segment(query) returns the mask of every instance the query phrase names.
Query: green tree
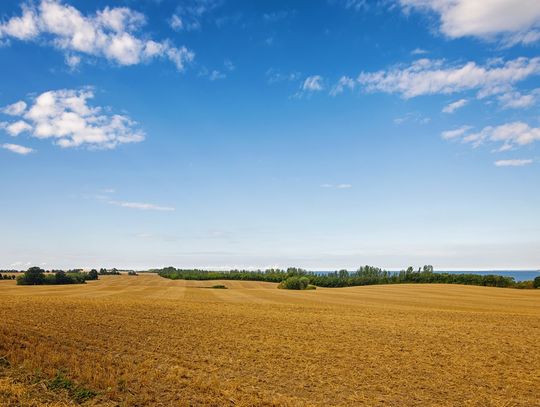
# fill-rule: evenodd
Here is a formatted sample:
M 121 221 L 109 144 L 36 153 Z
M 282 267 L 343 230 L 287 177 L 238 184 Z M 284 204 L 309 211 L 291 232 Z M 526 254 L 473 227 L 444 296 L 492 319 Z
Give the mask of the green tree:
M 98 273 L 96 269 L 92 269 L 89 273 L 88 271 L 87 280 L 98 280 Z
M 44 275 L 45 271 L 39 267 L 35 266 L 34 267 L 30 267 L 24 274 L 23 278 L 24 282 L 23 284 L 32 285 L 36 285 L 43 284 L 45 280 L 45 276 Z

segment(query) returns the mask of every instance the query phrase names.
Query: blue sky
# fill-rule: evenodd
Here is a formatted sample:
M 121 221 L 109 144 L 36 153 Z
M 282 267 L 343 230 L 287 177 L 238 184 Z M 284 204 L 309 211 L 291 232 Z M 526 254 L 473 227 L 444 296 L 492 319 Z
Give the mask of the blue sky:
M 540 111 L 540 4 L 535 0 L 424 0 L 237 1 L 219 0 L 75 1 L 37 0 L 28 2 L 4 1 L 0 3 L 0 169 L 2 176 L 0 267 L 24 268 L 33 263 L 52 267 L 252 267 L 299 266 L 315 269 L 355 268 L 366 263 L 394 269 L 411 265 L 433 264 L 438 269 L 540 268 L 540 202 L 539 178 Z

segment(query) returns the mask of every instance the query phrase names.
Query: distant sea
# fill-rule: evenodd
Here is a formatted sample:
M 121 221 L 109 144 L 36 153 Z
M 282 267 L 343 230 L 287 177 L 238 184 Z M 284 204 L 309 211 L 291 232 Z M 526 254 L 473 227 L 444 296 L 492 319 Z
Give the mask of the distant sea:
M 496 275 L 508 277 L 513 277 L 516 281 L 520 281 L 533 280 L 535 277 L 540 276 L 540 270 L 496 270 L 474 271 L 446 271 L 436 270 L 436 273 L 462 274 Z

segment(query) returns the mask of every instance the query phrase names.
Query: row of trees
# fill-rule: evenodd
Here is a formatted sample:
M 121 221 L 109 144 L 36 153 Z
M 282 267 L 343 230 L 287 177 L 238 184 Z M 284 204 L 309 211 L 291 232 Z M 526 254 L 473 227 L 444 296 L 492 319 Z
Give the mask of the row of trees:
M 39 267 L 31 267 L 16 279 L 18 285 L 52 285 L 75 284 L 83 284 L 90 280 L 98 280 L 98 274 L 97 270 L 93 269 L 89 272 L 75 271 L 70 271 L 66 272 L 62 270 L 57 270 L 46 274 L 44 270 Z
M 100 268 L 99 273 L 99 275 L 120 275 L 121 273 L 115 268 L 108 270 L 104 268 Z
M 197 280 L 248 280 L 280 283 L 292 277 L 306 277 L 307 284 L 322 287 L 344 287 L 383 284 L 418 283 L 432 283 L 472 285 L 498 287 L 508 287 L 525 288 L 534 286 L 537 282 L 518 283 L 511 277 L 495 275 L 435 273 L 432 266 L 427 265 L 417 269 L 411 267 L 398 272 L 392 272 L 371 266 L 364 266 L 353 272 L 342 270 L 326 273 L 309 272 L 299 268 L 288 268 L 287 270 L 273 269 L 254 271 L 239 270 L 221 271 L 213 271 L 193 269 L 177 269 L 173 267 L 169 267 L 159 270 L 158 274 L 162 277 L 172 279 Z M 537 283 L 540 287 L 540 276 Z
M 10 275 L 4 274 L 4 275 L 0 273 L 0 280 L 12 280 L 16 278 L 16 276 L 14 275 Z

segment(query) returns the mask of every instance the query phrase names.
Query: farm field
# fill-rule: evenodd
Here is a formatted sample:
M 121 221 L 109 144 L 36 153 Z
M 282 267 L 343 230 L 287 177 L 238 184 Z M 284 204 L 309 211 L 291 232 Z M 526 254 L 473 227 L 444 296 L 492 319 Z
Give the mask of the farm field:
M 78 286 L 16 286 L 14 281 L 0 281 L 0 405 L 61 406 L 76 403 L 69 391 L 53 391 L 44 384 L 60 372 L 80 387 L 94 391 L 98 395 L 81 402 L 86 405 L 157 406 L 273 406 L 341 406 L 345 405 L 416 406 L 540 406 L 540 290 L 523 290 L 451 285 L 386 285 L 304 291 L 277 290 L 273 283 L 233 281 L 192 281 L 170 280 L 153 275 L 125 276 L 107 276 Z M 216 284 L 226 284 L 227 290 L 207 288 Z

